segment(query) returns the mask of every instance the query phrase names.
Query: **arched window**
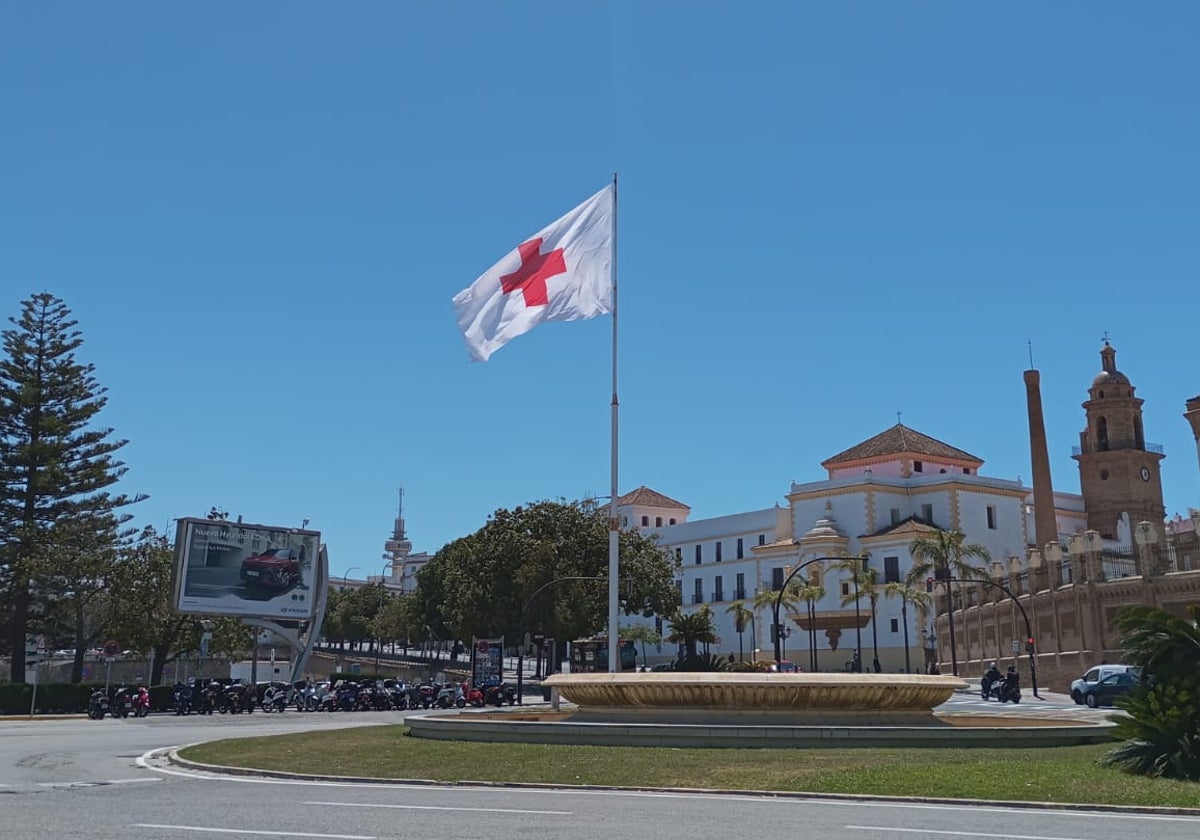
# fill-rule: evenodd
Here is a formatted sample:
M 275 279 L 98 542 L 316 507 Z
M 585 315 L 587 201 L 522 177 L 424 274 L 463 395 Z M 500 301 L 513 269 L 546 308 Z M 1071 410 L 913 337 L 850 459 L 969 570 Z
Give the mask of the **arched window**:
M 1106 418 L 1102 416 L 1097 419 L 1097 451 L 1107 451 L 1109 447 L 1108 431 Z
M 1135 444 L 1138 449 L 1143 450 L 1145 449 L 1144 433 L 1141 416 L 1135 416 L 1134 420 L 1135 440 Z

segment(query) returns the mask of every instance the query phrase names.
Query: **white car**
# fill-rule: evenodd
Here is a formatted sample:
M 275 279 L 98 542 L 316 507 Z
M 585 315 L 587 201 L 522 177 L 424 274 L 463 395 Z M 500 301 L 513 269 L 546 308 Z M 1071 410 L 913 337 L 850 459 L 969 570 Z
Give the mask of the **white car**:
M 1089 669 L 1082 678 L 1073 681 L 1070 688 L 1070 695 L 1076 704 L 1082 705 L 1087 697 L 1098 683 L 1109 676 L 1122 673 L 1129 673 L 1136 678 L 1140 676 L 1140 669 L 1135 666 L 1120 664 L 1103 664 Z

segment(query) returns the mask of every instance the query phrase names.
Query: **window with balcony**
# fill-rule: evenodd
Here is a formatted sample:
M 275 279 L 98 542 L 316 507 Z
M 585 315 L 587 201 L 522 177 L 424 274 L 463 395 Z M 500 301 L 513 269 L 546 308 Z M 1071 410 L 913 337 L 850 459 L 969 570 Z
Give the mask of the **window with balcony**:
M 714 581 L 714 593 L 713 598 L 714 602 L 720 602 L 724 601 L 723 582 L 723 576 L 717 575 Z
M 745 583 L 745 577 L 744 573 L 738 573 L 736 576 L 736 580 L 734 596 L 735 600 L 742 600 L 746 598 Z
M 772 590 L 777 591 L 782 589 L 785 577 L 785 571 L 783 567 L 774 567 L 771 571 L 771 586 Z
M 759 535 L 758 536 L 758 545 L 760 546 L 764 546 L 765 544 L 765 535 L 761 534 Z
M 703 587 L 703 580 L 697 577 L 694 582 L 693 604 L 704 604 Z

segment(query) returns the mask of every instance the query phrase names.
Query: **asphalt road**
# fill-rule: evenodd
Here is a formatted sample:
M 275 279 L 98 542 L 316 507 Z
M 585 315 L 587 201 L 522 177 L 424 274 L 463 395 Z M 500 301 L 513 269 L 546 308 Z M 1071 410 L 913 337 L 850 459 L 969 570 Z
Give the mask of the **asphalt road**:
M 1007 838 L 1014 840 L 1123 840 L 1134 835 L 1166 840 L 1191 840 L 1200 835 L 1200 818 L 1123 813 L 790 798 L 614 792 L 530 790 L 444 786 L 356 785 L 219 777 L 174 768 L 152 752 L 170 746 L 223 737 L 399 722 L 402 713 L 289 714 L 195 717 L 154 716 L 143 720 L 0 721 L 0 822 L 6 837 L 22 840 L 182 838 L 407 838 L 459 840 L 545 837 L 552 840 L 625 837 L 691 840 L 736 835 L 768 840 L 820 837 L 824 840 Z M 947 705 L 975 702 L 962 695 Z

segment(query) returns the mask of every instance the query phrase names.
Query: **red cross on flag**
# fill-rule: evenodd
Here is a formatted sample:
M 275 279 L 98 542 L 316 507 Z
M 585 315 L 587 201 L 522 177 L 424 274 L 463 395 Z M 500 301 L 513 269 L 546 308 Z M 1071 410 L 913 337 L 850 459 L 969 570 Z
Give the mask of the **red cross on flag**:
M 486 361 L 498 348 L 544 321 L 566 321 L 586 319 L 613 312 L 613 287 L 611 274 L 614 203 L 614 187 L 609 185 L 516 247 L 466 289 L 453 298 L 455 316 L 473 361 Z

